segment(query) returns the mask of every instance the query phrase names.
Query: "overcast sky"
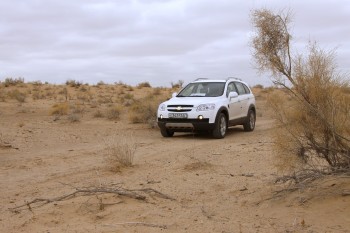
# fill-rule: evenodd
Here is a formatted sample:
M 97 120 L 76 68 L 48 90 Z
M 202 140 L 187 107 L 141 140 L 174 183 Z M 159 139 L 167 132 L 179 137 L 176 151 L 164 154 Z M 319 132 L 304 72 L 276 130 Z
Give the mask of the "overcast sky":
M 59 84 L 71 79 L 92 84 L 100 81 L 111 83 L 120 81 L 133 85 L 147 80 L 153 86 L 170 86 L 170 82 L 181 80 L 188 82 L 198 77 L 221 78 L 232 76 L 240 77 L 251 85 L 260 84 L 269 85 L 269 75 L 259 75 L 255 69 L 249 45 L 253 29 L 250 20 L 250 11 L 264 7 L 276 11 L 290 8 L 295 16 L 292 24 L 293 46 L 297 52 L 302 53 L 310 40 L 317 41 L 320 47 L 329 50 L 336 49 L 336 61 L 341 72 L 350 72 L 350 1 L 346 0 L 283 0 L 164 0 L 0 0 L 0 80 L 10 77 L 22 77 L 27 81 L 40 81 Z

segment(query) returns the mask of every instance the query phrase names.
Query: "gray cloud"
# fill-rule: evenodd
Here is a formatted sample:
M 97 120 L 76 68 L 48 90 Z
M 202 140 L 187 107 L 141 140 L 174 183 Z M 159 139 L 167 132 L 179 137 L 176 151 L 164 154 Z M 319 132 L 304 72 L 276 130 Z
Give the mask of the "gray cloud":
M 239 76 L 252 85 L 259 83 L 269 84 L 268 76 L 260 77 L 254 69 L 249 44 L 252 29 L 249 16 L 252 9 L 263 7 L 274 10 L 291 9 L 294 14 L 292 29 L 296 51 L 303 52 L 309 40 L 317 40 L 320 46 L 329 49 L 337 48 L 338 62 L 340 70 L 348 71 L 348 67 L 350 28 L 346 25 L 350 14 L 350 3 L 343 1 L 281 1 L 193 0 L 189 1 L 183 0 L 77 0 L 73 1 L 37 0 L 6 0 L 0 2 L 0 80 L 9 77 L 24 77 L 26 81 L 40 80 L 55 83 L 63 83 L 68 79 L 74 79 L 85 82 L 95 83 L 101 80 L 112 83 L 120 80 L 133 85 L 146 80 L 153 85 L 167 85 L 180 79 L 188 81 L 198 77 L 216 77 Z

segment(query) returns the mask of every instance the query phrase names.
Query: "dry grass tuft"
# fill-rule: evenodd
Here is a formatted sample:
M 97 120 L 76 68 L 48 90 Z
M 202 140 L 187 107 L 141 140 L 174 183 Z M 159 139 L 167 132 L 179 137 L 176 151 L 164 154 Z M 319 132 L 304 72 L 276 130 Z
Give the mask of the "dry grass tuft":
M 105 141 L 106 148 L 108 153 L 108 162 L 112 167 L 110 168 L 114 171 L 118 171 L 122 167 L 129 167 L 133 166 L 133 163 L 137 146 L 134 136 L 130 134 L 128 135 L 121 135 L 112 137 Z
M 120 118 L 121 111 L 121 107 L 119 106 L 111 106 L 111 107 L 107 109 L 106 114 L 107 119 L 112 120 L 119 120 Z
M 50 112 L 50 115 L 67 115 L 69 111 L 70 107 L 68 102 L 62 102 L 64 103 L 60 103 L 53 105 L 53 106 Z

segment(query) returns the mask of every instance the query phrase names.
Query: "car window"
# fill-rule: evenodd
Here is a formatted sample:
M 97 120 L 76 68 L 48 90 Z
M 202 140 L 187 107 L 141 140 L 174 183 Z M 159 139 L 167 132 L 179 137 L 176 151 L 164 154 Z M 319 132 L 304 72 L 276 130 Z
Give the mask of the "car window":
M 246 94 L 250 94 L 251 93 L 248 87 L 244 84 L 242 84 L 246 92 Z
M 229 83 L 229 84 L 227 88 L 227 92 L 226 95 L 228 98 L 229 93 L 233 91 L 237 92 L 237 90 L 233 82 Z
M 235 85 L 237 89 L 239 95 L 243 95 L 247 93 L 246 92 L 242 83 L 236 82 Z

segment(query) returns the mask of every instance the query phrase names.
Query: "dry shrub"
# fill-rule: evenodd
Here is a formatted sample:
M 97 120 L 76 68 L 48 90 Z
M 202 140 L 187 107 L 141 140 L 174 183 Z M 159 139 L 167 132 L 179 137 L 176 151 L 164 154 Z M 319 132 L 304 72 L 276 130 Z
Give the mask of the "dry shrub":
M 253 86 L 253 88 L 260 89 L 264 89 L 264 86 L 260 84 L 255 84 L 257 85 Z
M 75 80 L 70 80 L 72 79 L 66 81 L 66 85 L 69 86 L 77 88 L 81 86 L 82 84 L 83 86 L 83 83 Z
M 41 86 L 44 84 L 39 80 L 35 81 L 29 83 L 32 84 L 34 86 Z
M 3 83 L 5 87 L 13 86 L 22 85 L 24 84 L 24 79 L 22 78 L 6 78 Z
M 75 113 L 72 113 L 68 115 L 68 120 L 73 123 L 80 122 L 80 115 Z
M 46 99 L 44 98 L 48 95 L 44 93 L 40 88 L 40 86 L 35 86 L 35 88 L 33 88 L 32 95 L 32 99 L 35 100 L 42 99 Z
M 63 89 L 58 92 L 58 94 L 63 95 L 64 96 L 66 101 L 68 101 L 69 95 L 68 90 L 65 86 Z
M 133 135 L 129 134 L 125 135 L 121 135 L 112 137 L 106 140 L 105 141 L 106 148 L 108 153 L 108 163 L 112 166 L 112 170 L 117 171 L 118 171 L 120 167 L 130 167 L 133 165 L 135 154 L 137 147 L 137 145 Z
M 138 84 L 137 87 L 138 88 L 145 88 L 143 87 L 147 88 L 150 88 L 151 86 L 149 82 L 142 82 Z
M 112 106 L 107 109 L 106 114 L 107 119 L 112 120 L 119 120 L 120 118 L 121 110 L 122 110 L 120 106 Z
M 123 98 L 129 100 L 130 100 L 134 99 L 134 95 L 129 93 L 128 93 L 124 95 Z
M 132 123 L 147 123 L 152 128 L 156 127 L 157 111 L 158 107 L 160 103 L 164 101 L 164 100 L 165 99 L 160 96 L 149 95 L 144 98 L 144 99 L 136 101 L 130 106 L 129 119 Z
M 268 71 L 272 73 L 275 84 L 283 90 L 280 95 L 270 98 L 269 104 L 274 110 L 278 125 L 275 137 L 276 151 L 289 168 L 295 168 L 299 170 L 311 169 L 318 172 L 322 172 L 326 170 L 331 174 L 350 171 L 350 95 L 343 90 L 349 90 L 349 83 L 348 76 L 337 73 L 334 63 L 334 54 L 330 52 L 325 52 L 317 47 L 316 44 L 310 44 L 308 56 L 300 55 L 292 58 L 290 44 L 291 36 L 288 31 L 288 25 L 290 21 L 290 14 L 282 15 L 275 14 L 267 10 L 258 10 L 253 12 L 253 23 L 257 30 L 257 34 L 253 39 L 254 57 L 258 67 L 262 71 Z
M 3 89 L 2 90 L 0 86 L 0 102 L 5 102 L 6 100 L 6 93 Z
M 154 88 L 153 93 L 153 95 L 160 95 L 162 90 L 162 88 L 156 87 L 158 88 Z
M 182 80 L 178 80 L 178 81 L 174 83 L 175 82 L 171 82 L 171 88 L 174 89 L 181 89 L 183 87 L 184 81 Z
M 113 97 L 109 95 L 101 95 L 101 93 L 98 97 L 98 103 L 103 104 L 109 103 L 113 103 Z
M 135 102 L 134 95 L 133 95 L 129 93 L 125 94 L 120 100 L 120 101 L 122 104 L 122 105 L 126 107 L 130 106 Z
M 78 114 L 82 115 L 84 114 L 86 110 L 86 106 L 83 104 L 79 104 L 78 103 L 74 104 L 72 107 L 71 105 L 71 109 L 70 109 L 73 114 Z
M 85 91 L 82 93 L 77 93 L 77 99 L 83 102 L 90 102 L 92 98 L 92 93 Z
M 103 113 L 99 110 L 97 110 L 93 115 L 94 118 L 103 118 L 104 117 Z
M 67 115 L 70 109 L 69 103 L 68 102 L 64 102 L 62 103 L 58 103 L 52 106 L 52 108 L 50 112 L 50 115 Z
M 22 92 L 20 92 L 20 91 L 16 89 L 8 92 L 8 96 L 13 99 L 15 99 L 19 102 L 21 103 L 25 102 L 26 98 L 26 94 Z

